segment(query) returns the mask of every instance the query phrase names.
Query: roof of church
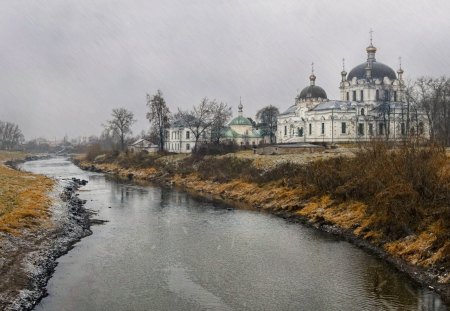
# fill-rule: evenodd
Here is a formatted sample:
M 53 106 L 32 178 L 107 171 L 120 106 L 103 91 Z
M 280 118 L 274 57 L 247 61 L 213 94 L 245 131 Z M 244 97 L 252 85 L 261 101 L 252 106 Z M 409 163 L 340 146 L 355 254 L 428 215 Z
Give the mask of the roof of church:
M 228 124 L 231 125 L 247 125 L 252 126 L 252 124 L 249 119 L 242 116 L 239 116 L 235 118 Z
M 227 138 L 233 139 L 236 138 L 261 138 L 262 136 L 262 135 L 259 130 L 252 129 L 247 135 L 242 135 L 238 133 L 232 129 L 231 128 L 227 128 L 223 134 L 224 137 Z
M 379 62 L 373 61 L 372 64 L 371 77 L 374 79 L 380 79 L 382 80 L 385 76 L 392 80 L 397 79 L 396 73 L 393 69 L 388 66 L 384 64 Z M 350 80 L 354 77 L 358 79 L 366 79 L 366 72 L 367 62 L 365 62 L 353 68 L 348 75 L 347 79 Z
M 279 116 L 287 115 L 291 114 L 295 114 L 295 113 L 297 106 L 295 105 L 291 105 L 293 106 L 290 106 L 287 110 L 282 113 L 279 114 Z
M 327 95 L 324 89 L 319 86 L 313 85 L 312 85 L 305 87 L 300 93 L 298 97 L 300 99 L 320 98 L 325 99 L 327 98 Z
M 343 109 L 350 109 L 350 108 L 355 106 L 355 103 L 349 102 L 351 101 L 331 100 L 329 101 L 320 103 L 315 107 L 311 110 L 317 111 L 324 110 L 329 110 L 334 109 L 338 110 Z

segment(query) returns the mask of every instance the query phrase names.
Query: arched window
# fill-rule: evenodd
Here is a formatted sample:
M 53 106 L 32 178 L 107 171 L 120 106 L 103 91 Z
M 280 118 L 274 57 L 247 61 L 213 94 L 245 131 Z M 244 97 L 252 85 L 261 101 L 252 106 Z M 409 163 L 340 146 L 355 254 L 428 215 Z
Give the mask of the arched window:
M 365 111 L 364 108 L 361 108 L 360 114 L 363 116 L 365 115 Z

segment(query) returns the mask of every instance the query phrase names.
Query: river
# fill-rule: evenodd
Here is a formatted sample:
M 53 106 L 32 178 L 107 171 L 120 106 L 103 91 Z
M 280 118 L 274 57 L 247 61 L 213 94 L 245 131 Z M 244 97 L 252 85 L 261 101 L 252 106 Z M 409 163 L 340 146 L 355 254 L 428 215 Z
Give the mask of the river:
M 67 254 L 58 259 L 58 265 L 47 287 L 49 295 L 36 306 L 36 310 L 307 310 L 446 310 L 437 294 L 415 284 L 382 261 L 350 244 L 314 229 L 291 223 L 266 213 L 228 208 L 199 200 L 180 190 L 120 181 L 102 174 L 82 171 L 63 157 L 29 162 L 22 165 L 23 169 L 61 179 L 75 177 L 89 180 L 88 184 L 80 189 L 79 196 L 87 202 L 85 207 L 99 213 L 94 218 L 108 220 L 105 224 L 92 226 L 93 234 L 83 239 Z

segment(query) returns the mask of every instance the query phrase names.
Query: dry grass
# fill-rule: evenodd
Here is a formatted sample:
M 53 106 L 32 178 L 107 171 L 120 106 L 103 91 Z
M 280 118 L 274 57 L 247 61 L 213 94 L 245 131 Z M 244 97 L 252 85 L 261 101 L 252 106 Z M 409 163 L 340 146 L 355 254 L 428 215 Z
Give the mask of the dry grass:
M 48 207 L 50 206 L 51 201 L 47 194 L 53 187 L 54 181 L 44 176 L 36 175 L 11 169 L 0 163 L 0 231 L 10 233 L 15 235 L 20 234 L 21 230 L 26 228 L 31 229 L 43 224 L 49 217 Z M 24 153 L 0 152 L 0 159 L 3 161 L 25 157 Z

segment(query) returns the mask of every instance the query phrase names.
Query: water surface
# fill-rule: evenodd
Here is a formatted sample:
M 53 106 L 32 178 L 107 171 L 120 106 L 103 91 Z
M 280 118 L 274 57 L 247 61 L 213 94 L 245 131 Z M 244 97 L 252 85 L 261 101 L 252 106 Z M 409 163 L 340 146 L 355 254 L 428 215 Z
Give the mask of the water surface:
M 178 190 L 149 186 L 140 186 L 106 177 L 101 174 L 82 171 L 63 158 L 24 163 L 23 169 L 59 178 L 77 177 L 89 180 L 87 186 L 81 188 L 80 198 L 87 200 L 86 207 L 98 212 L 97 218 L 108 220 L 106 224 L 92 227 L 94 234 L 83 239 L 66 255 L 60 258 L 54 275 L 47 285 L 49 296 L 43 299 L 34 310 L 336 310 L 446 310 L 438 296 L 427 289 L 415 285 L 406 277 L 388 266 L 383 262 L 346 242 L 338 240 L 316 230 L 263 213 L 240 210 L 231 210 L 206 202 L 201 202 Z

